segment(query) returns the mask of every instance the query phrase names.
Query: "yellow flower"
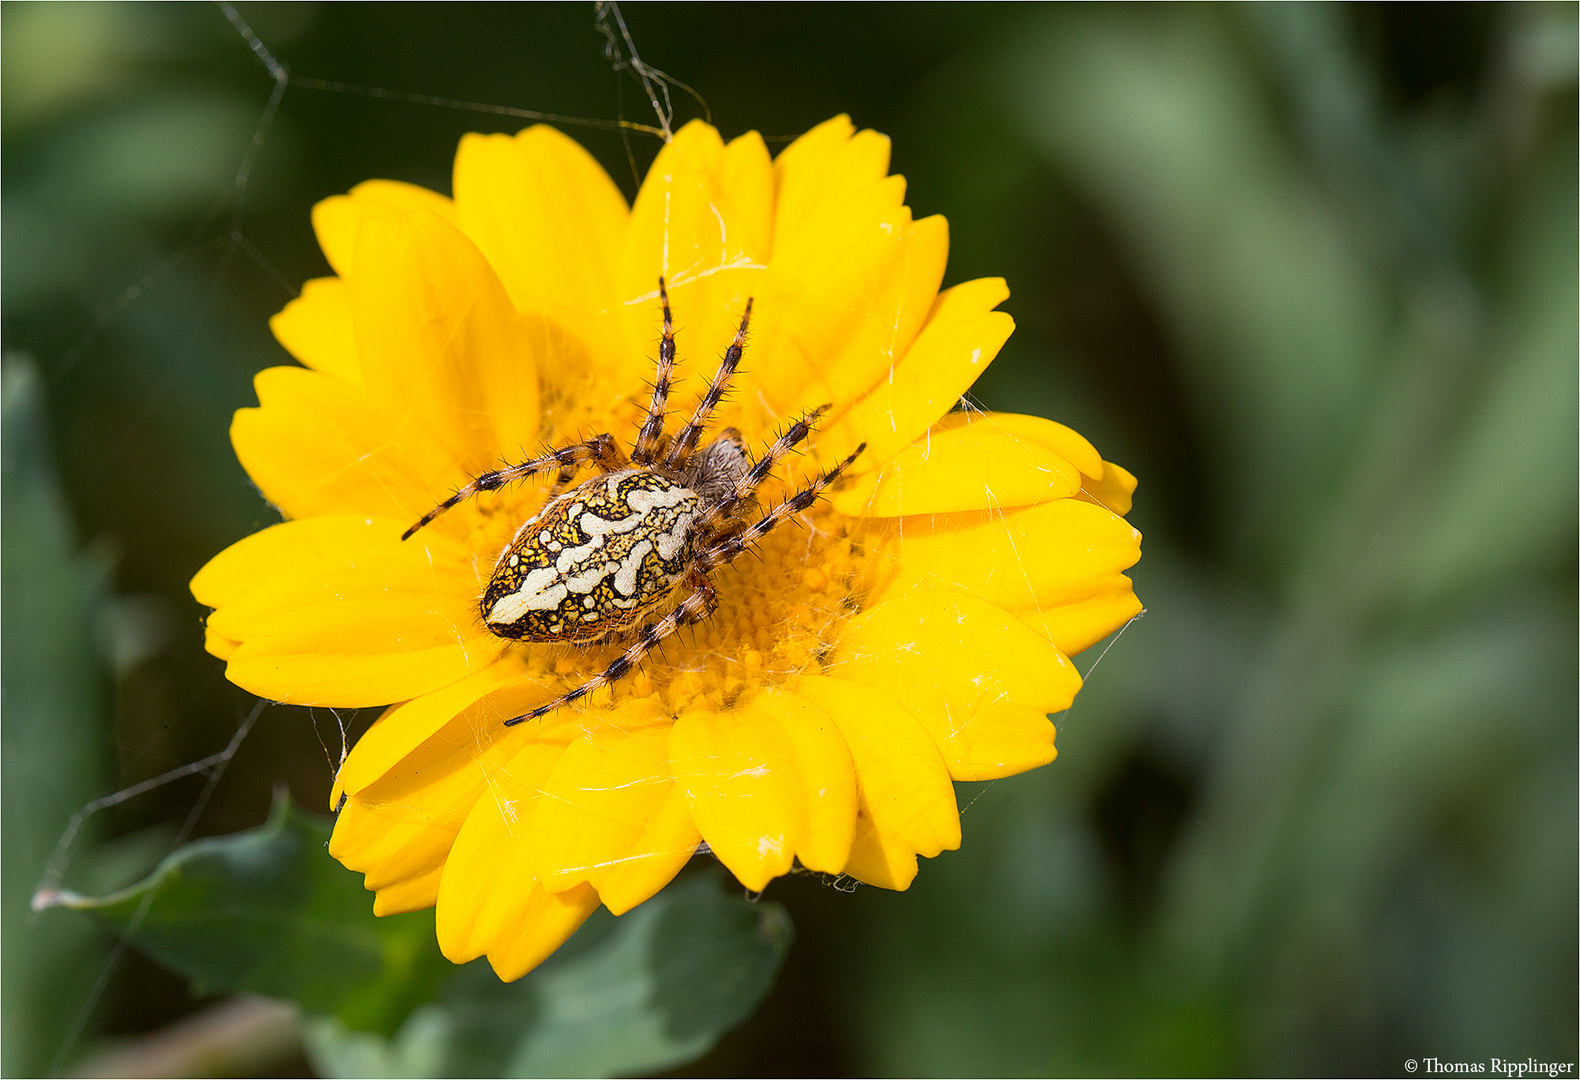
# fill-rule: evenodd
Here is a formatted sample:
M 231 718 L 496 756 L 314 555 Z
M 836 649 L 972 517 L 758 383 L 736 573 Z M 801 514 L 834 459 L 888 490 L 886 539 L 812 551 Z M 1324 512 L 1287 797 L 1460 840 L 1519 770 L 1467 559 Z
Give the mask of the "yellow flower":
M 584 149 L 550 127 L 461 140 L 450 198 L 406 184 L 374 180 L 316 206 L 313 225 L 336 277 L 313 281 L 272 322 L 277 338 L 305 367 L 272 367 L 256 377 L 260 407 L 238 411 L 231 434 L 243 466 L 286 519 L 221 552 L 191 583 L 209 607 L 208 644 L 240 687 L 279 701 L 341 707 L 391 705 L 355 746 L 336 777 L 333 855 L 365 876 L 380 914 L 435 905 L 442 950 L 457 963 L 486 954 L 502 978 L 517 978 L 551 953 L 600 902 L 618 915 L 661 890 L 703 842 L 746 887 L 759 890 L 794 865 L 904 890 L 924 857 L 959 846 L 954 781 L 1008 776 L 1054 759 L 1052 713 L 1068 708 L 1081 682 L 1069 660 L 1140 610 L 1124 570 L 1139 558 L 1139 536 L 1124 520 L 1135 481 L 1067 427 L 1030 416 L 951 411 L 1012 332 L 1001 279 L 972 280 L 941 292 L 948 236 L 943 218 L 911 219 L 901 177 L 888 175 L 889 140 L 836 117 L 772 158 L 755 132 L 725 144 L 713 127 L 693 122 L 660 152 L 632 208 Z M 660 329 L 658 278 L 667 278 L 678 332 L 679 412 L 687 416 L 754 297 L 744 361 L 704 440 L 733 425 L 754 455 L 810 409 L 830 405 L 813 434 L 756 494 L 763 513 L 866 445 L 826 496 L 714 572 L 718 609 L 660 644 L 631 674 L 527 724 L 504 724 L 599 674 L 628 644 L 517 643 L 489 632 L 477 606 L 502 550 L 544 504 L 552 474 L 468 498 L 403 543 L 403 530 L 476 475 L 606 432 L 628 450 L 646 411 Z

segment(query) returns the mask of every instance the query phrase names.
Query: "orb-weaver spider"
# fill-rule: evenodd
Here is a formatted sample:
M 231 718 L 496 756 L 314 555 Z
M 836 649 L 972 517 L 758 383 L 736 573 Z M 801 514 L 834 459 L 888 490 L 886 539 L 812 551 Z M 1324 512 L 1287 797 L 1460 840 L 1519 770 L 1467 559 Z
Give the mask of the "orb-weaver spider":
M 744 520 L 756 505 L 754 495 L 779 460 L 809 435 L 826 404 L 797 419 L 754 464 L 737 429 L 726 428 L 711 442 L 697 449 L 708 419 L 726 391 L 742 354 L 753 305 L 750 298 L 730 348 L 687 424 L 673 437 L 666 436 L 663 419 L 676 355 L 673 323 L 664 279 L 659 279 L 663 326 L 654 390 L 644 423 L 627 458 L 608 432 L 525 462 L 479 476 L 429 512 L 403 534 L 403 541 L 453 506 L 478 494 L 557 467 L 560 473 L 542 511 L 522 525 L 497 562 L 479 605 L 485 626 L 500 637 L 537 642 L 595 643 L 635 634 L 633 642 L 598 675 L 548 703 L 504 722 L 509 726 L 542 716 L 626 675 L 653 647 L 685 624 L 705 618 L 717 601 L 709 573 L 729 562 L 790 516 L 805 510 L 863 452 L 864 443 L 838 465 L 755 521 Z M 656 621 L 647 621 L 682 583 L 691 591 Z M 601 473 L 567 490 L 579 466 L 594 463 Z

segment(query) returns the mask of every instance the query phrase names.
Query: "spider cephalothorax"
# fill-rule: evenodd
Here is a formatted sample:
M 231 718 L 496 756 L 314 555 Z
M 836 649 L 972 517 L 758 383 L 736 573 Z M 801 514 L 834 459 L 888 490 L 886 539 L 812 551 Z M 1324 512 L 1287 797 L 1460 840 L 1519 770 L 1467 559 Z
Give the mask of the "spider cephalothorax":
M 788 517 L 804 510 L 853 462 L 865 445 L 803 490 L 749 523 L 757 488 L 769 477 L 776 462 L 810 434 L 821 407 L 800 418 L 753 464 L 737 431 L 728 428 L 698 450 L 702 432 L 739 363 L 750 318 L 750 299 L 730 348 L 688 423 L 673 438 L 665 435 L 663 419 L 674 365 L 675 343 L 668 296 L 660 279 L 663 326 L 653 397 L 628 459 L 609 433 L 476 478 L 407 529 L 404 540 L 456 503 L 528 476 L 558 468 L 558 478 L 541 512 L 523 524 L 499 559 L 479 604 L 483 622 L 496 636 L 538 642 L 592 643 L 633 636 L 633 642 L 600 676 L 506 724 L 539 717 L 628 673 L 652 647 L 686 623 L 705 618 L 717 601 L 709 572 L 728 563 Z M 591 462 L 602 472 L 570 489 L 578 466 Z M 682 585 L 690 591 L 673 604 L 671 595 Z

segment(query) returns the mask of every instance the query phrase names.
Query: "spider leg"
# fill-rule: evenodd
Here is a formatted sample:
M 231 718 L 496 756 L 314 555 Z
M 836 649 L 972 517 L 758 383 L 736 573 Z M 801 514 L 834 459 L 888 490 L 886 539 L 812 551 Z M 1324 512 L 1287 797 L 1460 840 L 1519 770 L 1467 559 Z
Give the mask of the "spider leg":
M 604 434 L 591 441 L 598 443 L 599 452 L 595 462 L 604 473 L 613 472 L 626 467 L 629 463 L 620 452 L 611 436 Z M 543 503 L 545 507 L 569 488 L 582 461 L 562 465 L 554 482 L 544 497 Z
M 695 589 L 659 622 L 645 625 L 641 630 L 636 641 L 619 656 L 601 673 L 580 686 L 555 699 L 524 714 L 505 721 L 505 726 L 513 726 L 545 715 L 623 677 L 653 648 L 683 625 L 704 617 L 716 603 L 715 589 L 703 571 L 694 568 L 686 580 Z
M 645 420 L 632 449 L 631 459 L 638 464 L 650 464 L 658 451 L 660 438 L 663 432 L 665 409 L 673 375 L 675 348 L 674 328 L 665 282 L 662 276 L 658 280 L 663 313 L 663 331 L 659 349 L 659 362 L 650 406 Z
M 401 539 L 405 540 L 450 508 L 485 491 L 490 491 L 556 466 L 560 466 L 560 483 L 568 483 L 578 465 L 588 461 L 595 461 L 606 471 L 614 471 L 624 466 L 625 462 L 612 435 L 605 433 L 585 442 L 561 448 L 541 457 L 479 476 L 461 488 L 453 495 L 439 504 L 403 533 Z
M 813 505 L 819 495 L 845 471 L 865 449 L 866 444 L 862 443 L 846 459 L 801 491 L 778 505 L 760 519 L 738 532 L 726 534 L 698 556 L 696 567 L 704 574 L 731 561 L 783 521 Z
M 544 507 L 552 502 L 569 488 L 581 462 L 574 462 L 562 466 L 544 499 Z M 626 464 L 614 448 L 612 439 L 605 449 L 613 451 L 614 464 L 601 454 L 598 463 L 606 473 L 622 467 Z
M 739 328 L 708 389 L 700 400 L 691 418 L 671 444 L 664 462 L 666 467 L 678 469 L 685 466 L 699 439 L 706 421 L 725 393 L 741 357 L 750 320 L 753 301 L 748 298 Z
M 696 523 L 695 528 L 714 527 L 725 518 L 769 476 L 776 463 L 809 435 L 818 419 L 830 406 L 823 405 L 807 413 L 780 436 L 754 465 L 736 481 L 734 488 L 723 496 L 705 516 Z M 854 459 L 854 455 L 824 478 L 824 484 L 831 482 Z
M 700 606 L 695 607 L 684 619 L 684 624 L 693 627 L 704 622 L 714 613 L 718 606 L 718 595 L 705 575 L 700 575 L 700 581 L 708 585 L 707 593 Z

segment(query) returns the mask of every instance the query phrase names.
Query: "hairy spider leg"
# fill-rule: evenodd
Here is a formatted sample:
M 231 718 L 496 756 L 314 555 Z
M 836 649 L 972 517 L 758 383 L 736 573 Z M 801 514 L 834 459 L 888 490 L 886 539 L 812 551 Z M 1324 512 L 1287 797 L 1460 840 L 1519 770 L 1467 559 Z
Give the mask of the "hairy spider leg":
M 794 423 L 777 439 L 751 468 L 737 480 L 732 491 L 726 495 L 700 519 L 695 523 L 694 528 L 704 529 L 715 526 L 767 479 L 776 464 L 798 444 L 809 436 L 817 421 L 830 406 L 825 404 L 810 411 Z M 853 454 L 851 459 L 836 468 L 825 479 L 835 478 L 854 458 Z
M 625 469 L 631 464 L 611 435 L 605 433 L 588 442 L 600 444 L 600 452 L 596 458 L 596 463 L 602 472 L 606 474 Z M 580 467 L 587 459 L 580 459 L 562 466 L 555 480 L 544 497 L 542 505 L 544 508 L 569 489 Z
M 707 420 L 726 392 L 741 358 L 752 312 L 753 299 L 748 297 L 738 330 L 707 390 L 700 400 L 691 418 L 671 444 L 664 462 L 666 467 L 680 469 L 686 465 L 699 440 Z
M 403 533 L 401 539 L 405 540 L 450 508 L 482 492 L 494 490 L 506 484 L 544 471 L 558 465 L 562 482 L 568 482 L 567 469 L 573 476 L 575 467 L 587 461 L 594 461 L 607 473 L 626 467 L 627 462 L 612 435 L 605 432 L 585 442 L 557 449 L 546 455 L 477 477 L 427 513 L 417 522 Z
M 544 498 L 543 503 L 545 507 L 559 496 L 569 489 L 582 462 L 574 462 L 562 466 Z M 605 467 L 605 472 L 613 471 L 613 468 Z
M 555 699 L 524 714 L 505 721 L 505 726 L 512 726 L 541 717 L 590 693 L 624 676 L 653 648 L 684 625 L 697 621 L 711 611 L 716 603 L 716 592 L 707 573 L 727 563 L 786 519 L 809 508 L 826 488 L 837 480 L 864 450 L 867 444 L 863 443 L 843 461 L 803 490 L 785 501 L 741 532 L 728 534 L 700 555 L 691 568 L 686 579 L 694 590 L 662 620 L 642 627 L 636 640 L 600 674 L 578 687 Z
M 663 328 L 659 351 L 659 361 L 649 410 L 631 452 L 631 461 L 641 465 L 650 464 L 657 453 L 663 432 L 666 405 L 673 375 L 675 352 L 675 339 L 670 305 L 664 278 L 660 276 L 658 282 L 663 314 Z

